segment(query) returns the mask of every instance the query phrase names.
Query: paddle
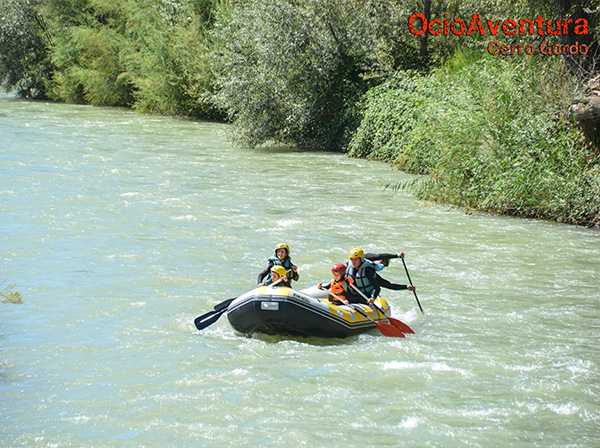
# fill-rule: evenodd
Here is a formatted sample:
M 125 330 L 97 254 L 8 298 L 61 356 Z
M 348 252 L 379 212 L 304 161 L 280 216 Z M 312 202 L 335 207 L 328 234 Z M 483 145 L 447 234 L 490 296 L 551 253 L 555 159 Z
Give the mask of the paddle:
M 219 311 L 225 308 L 225 310 L 234 299 L 235 301 L 235 298 L 231 298 L 233 299 L 228 299 L 214 306 L 214 310 L 217 311 Z
M 381 308 L 379 307 L 374 303 L 372 305 L 388 319 L 392 325 L 400 330 L 405 333 L 409 333 L 414 334 L 415 332 L 406 324 L 401 321 L 390 316 Z
M 198 330 L 202 330 L 215 322 L 220 318 L 220 316 L 226 312 L 229 306 L 227 305 L 216 311 L 212 311 L 196 318 L 193 322 Z M 233 298 L 223 302 L 221 303 L 223 304 L 227 302 L 231 303 L 236 298 Z
M 384 336 L 390 337 L 394 337 L 405 338 L 404 333 L 397 328 L 391 325 L 382 322 L 376 321 L 366 314 L 359 306 L 349 305 L 355 310 L 357 311 L 363 316 L 373 322 Z
M 319 286 L 319 289 L 321 289 L 327 292 L 339 301 L 347 305 L 349 304 L 348 300 L 345 299 L 339 296 L 334 293 L 329 289 L 322 288 L 320 284 Z
M 403 257 L 402 260 L 407 276 L 410 285 L 411 284 L 412 286 L 412 281 L 411 281 L 409 273 L 407 269 L 406 263 L 405 262 Z M 418 298 L 415 290 L 413 290 L 414 295 L 419 307 L 422 314 L 424 315 L 424 313 L 423 308 L 422 308 Z
M 261 281 L 258 286 L 272 286 L 280 282 L 284 277 L 282 277 L 275 282 L 269 285 L 264 285 Z M 285 278 L 287 275 L 290 271 L 291 273 L 293 269 L 288 269 L 290 270 L 286 270 Z M 291 284 L 291 280 L 289 280 L 289 276 L 288 279 L 290 282 L 290 286 Z
M 397 328 L 391 325 L 381 322 L 376 321 L 369 316 L 358 306 L 349 305 L 355 310 L 359 312 L 362 316 L 373 322 L 384 336 L 391 337 L 398 337 L 403 338 L 405 337 L 404 333 Z M 326 289 L 326 291 L 338 300 L 344 303 L 348 304 L 348 301 L 330 291 Z
M 209 326 L 215 322 L 227 311 L 228 307 L 236 298 L 235 296 L 234 298 L 228 299 L 214 306 L 214 310 L 196 318 L 194 321 L 195 326 L 199 331 Z M 274 286 L 284 280 L 284 277 L 282 277 L 276 281 L 268 287 Z
M 387 314 L 384 310 L 380 308 L 373 302 L 372 305 L 387 318 L 392 325 L 401 331 L 405 333 L 414 333 L 414 331 L 406 324 L 397 319 L 393 318 Z M 362 296 L 365 300 L 369 300 L 364 293 L 357 288 L 353 283 L 349 282 L 350 286 Z

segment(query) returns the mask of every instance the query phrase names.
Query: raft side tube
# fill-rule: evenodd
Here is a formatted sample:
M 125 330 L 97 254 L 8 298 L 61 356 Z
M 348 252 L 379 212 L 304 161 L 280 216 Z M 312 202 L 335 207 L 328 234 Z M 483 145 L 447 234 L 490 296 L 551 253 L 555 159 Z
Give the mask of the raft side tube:
M 238 332 L 244 334 L 249 334 L 257 332 L 269 334 L 288 334 L 306 336 L 329 337 L 342 338 L 362 333 L 376 328 L 375 324 L 361 315 L 350 306 L 343 305 L 339 306 L 332 304 L 326 299 L 315 298 L 302 291 L 298 291 L 285 287 L 277 288 L 259 287 L 242 295 L 231 303 L 228 309 L 228 318 L 233 328 Z M 388 321 L 385 317 L 367 305 L 358 305 L 375 320 Z M 388 308 L 386 302 L 380 301 L 380 305 Z

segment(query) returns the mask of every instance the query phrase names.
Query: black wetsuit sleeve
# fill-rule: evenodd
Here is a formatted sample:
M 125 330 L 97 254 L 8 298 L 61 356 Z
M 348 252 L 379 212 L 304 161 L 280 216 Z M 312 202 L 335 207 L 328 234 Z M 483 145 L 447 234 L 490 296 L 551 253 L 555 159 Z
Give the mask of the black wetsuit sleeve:
M 386 260 L 398 258 L 398 254 L 384 253 L 365 253 L 365 258 L 371 261 L 384 260 Z
M 392 283 L 387 280 L 383 278 L 378 274 L 376 274 L 377 279 L 380 286 L 381 287 L 392 290 L 405 290 L 407 289 L 407 285 L 397 284 Z

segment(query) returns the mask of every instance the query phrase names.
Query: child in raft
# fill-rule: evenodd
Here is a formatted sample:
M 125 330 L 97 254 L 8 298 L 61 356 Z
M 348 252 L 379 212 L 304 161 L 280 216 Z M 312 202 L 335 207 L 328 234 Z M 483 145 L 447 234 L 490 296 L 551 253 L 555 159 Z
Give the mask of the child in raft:
M 352 303 L 356 297 L 351 290 L 350 283 L 354 283 L 354 280 L 345 276 L 346 272 L 346 266 L 340 262 L 333 265 L 331 271 L 334 279 L 329 283 L 325 285 L 319 283 L 318 288 L 321 289 L 328 290 L 343 300 L 341 301 L 333 295 L 330 295 L 329 300 L 336 305 Z
M 262 286 L 276 286 L 278 287 L 283 286 L 290 287 L 290 282 L 288 278 L 286 269 L 282 266 L 273 266 L 270 271 L 271 271 L 270 276 L 262 284 Z

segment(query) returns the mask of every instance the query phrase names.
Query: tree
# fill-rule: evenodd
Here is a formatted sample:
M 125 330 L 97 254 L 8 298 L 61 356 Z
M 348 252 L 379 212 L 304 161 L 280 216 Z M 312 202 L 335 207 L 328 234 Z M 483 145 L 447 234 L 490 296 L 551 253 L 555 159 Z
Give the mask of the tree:
M 46 98 L 46 81 L 51 77 L 54 70 L 47 49 L 51 44 L 51 39 L 48 34 L 43 19 L 35 9 L 37 2 L 26 0 L 0 0 L 0 86 L 8 90 L 15 90 L 20 97 L 36 99 Z
M 121 1 L 113 0 L 105 0 L 101 2 L 93 0 L 77 0 L 73 2 L 62 0 L 44 0 L 40 5 L 40 9 L 47 18 L 52 31 L 55 44 L 52 50 L 52 60 L 56 68 L 51 84 L 49 95 L 55 99 L 73 103 L 86 103 L 98 106 L 131 106 L 133 102 L 132 88 L 123 57 L 130 45 L 125 35 L 127 20 Z
M 209 51 L 207 35 L 212 23 L 214 0 L 174 1 L 137 0 L 129 2 L 127 9 L 128 23 L 128 36 L 132 49 L 124 58 L 134 88 L 135 108 L 147 112 L 155 112 L 206 118 L 214 118 L 220 115 L 207 96 L 213 87 L 213 76 L 210 69 Z
M 567 27 L 568 32 L 559 34 L 559 41 L 562 45 L 566 45 L 570 46 L 575 44 L 587 46 L 588 50 L 585 54 L 572 54 L 566 51 L 563 55 L 566 68 L 572 73 L 576 75 L 579 80 L 586 81 L 600 71 L 600 48 L 595 34 L 595 30 L 598 23 L 597 17 L 599 13 L 597 9 L 593 11 L 589 9 L 596 2 L 576 0 L 554 0 L 554 3 L 557 16 L 562 21 L 569 19 L 574 22 L 580 19 L 584 19 L 588 24 L 588 32 L 585 34 L 576 34 L 574 26 Z
M 108 106 L 129 106 L 145 112 L 192 116 L 202 118 L 214 118 L 217 114 L 207 96 L 213 86 L 208 57 L 207 34 L 213 19 L 212 11 L 216 0 L 43 0 L 40 7 L 50 23 L 56 44 L 52 50 L 52 57 L 57 69 L 51 84 L 51 95 L 58 100 Z
M 228 111 L 231 119 L 237 124 L 240 138 L 247 144 L 259 144 L 271 141 L 312 149 L 344 150 L 358 119 L 356 104 L 369 86 L 378 83 L 384 75 L 400 68 L 410 66 L 418 59 L 418 48 L 410 47 L 406 21 L 409 10 L 399 3 L 385 0 L 358 2 L 350 0 L 259 0 L 236 2 L 221 9 L 213 32 L 214 52 L 217 69 L 217 104 Z
M 564 20 L 568 19 L 573 20 L 584 19 L 588 24 L 588 34 L 575 34 L 574 27 L 570 27 L 568 33 L 559 35 L 559 40 L 562 45 L 572 46 L 576 44 L 581 48 L 582 44 L 588 48 L 585 54 L 578 53 L 564 52 L 563 57 L 565 68 L 584 86 L 582 96 L 574 99 L 574 103 L 570 108 L 570 112 L 583 130 L 587 138 L 597 146 L 600 145 L 600 103 L 598 99 L 600 94 L 600 46 L 597 39 L 596 32 L 598 25 L 598 19 L 599 9 L 591 10 L 590 7 L 597 6 L 597 2 L 581 0 L 554 0 L 554 6 L 559 19 Z

